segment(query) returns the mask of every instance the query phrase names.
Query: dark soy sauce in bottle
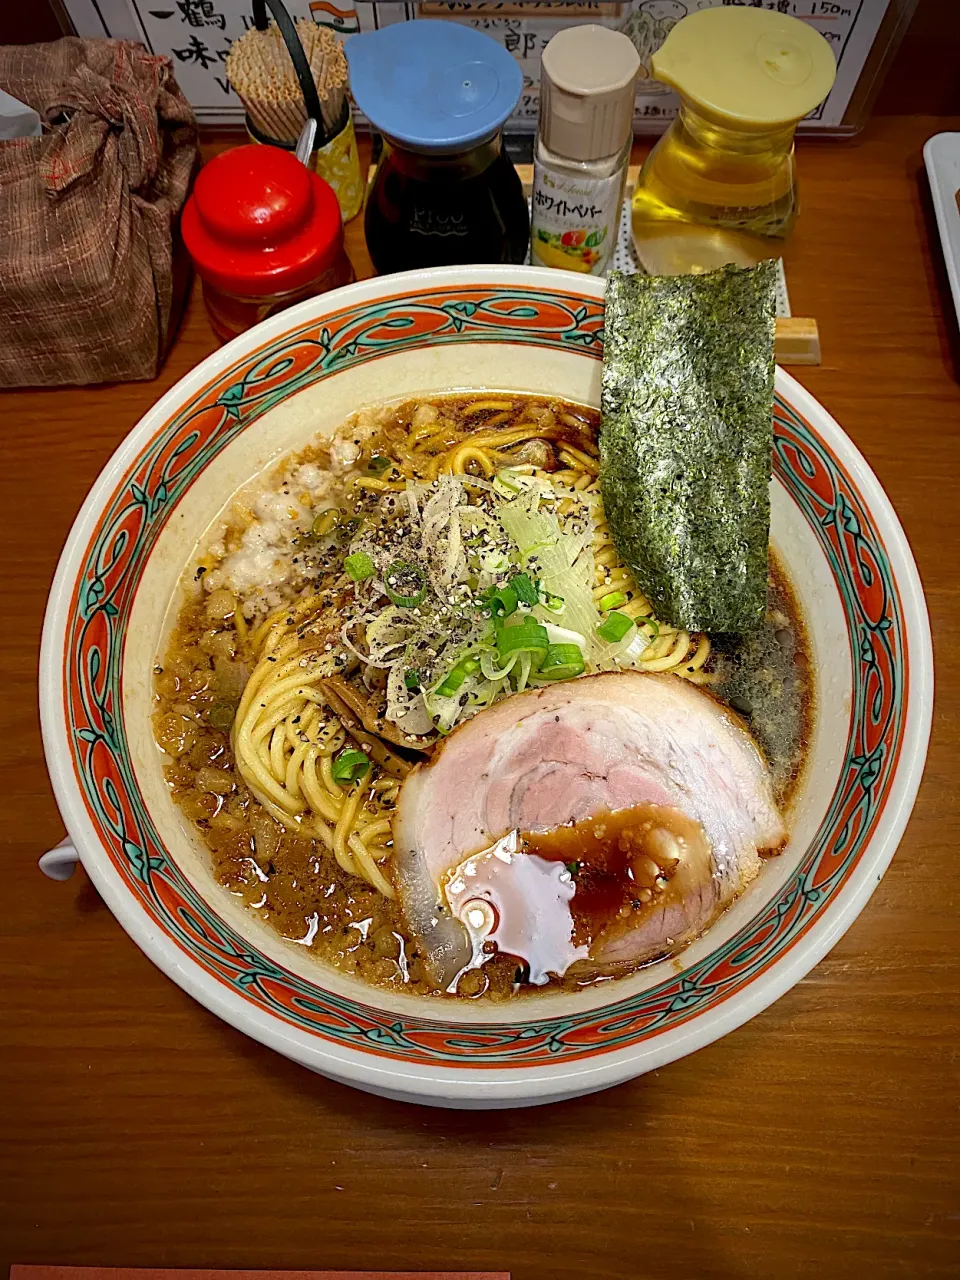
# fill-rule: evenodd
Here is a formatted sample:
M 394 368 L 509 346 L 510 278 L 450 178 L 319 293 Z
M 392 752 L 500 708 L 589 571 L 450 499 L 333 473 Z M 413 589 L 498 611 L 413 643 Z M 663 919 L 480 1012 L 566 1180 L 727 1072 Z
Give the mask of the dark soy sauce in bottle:
M 523 78 L 519 64 L 503 46 L 484 33 L 454 22 L 420 19 L 415 22 L 400 22 L 352 37 L 345 45 L 354 97 L 359 108 L 384 139 L 384 149 L 366 201 L 365 232 L 370 255 L 379 273 L 470 263 L 522 264 L 528 247 L 529 217 L 521 182 L 503 145 L 503 128 L 522 92 Z
M 504 150 L 500 134 L 465 152 L 449 155 L 419 154 L 387 141 L 368 198 L 365 220 L 365 235 L 371 258 L 379 274 L 415 268 L 468 263 L 523 263 L 529 240 L 529 215 L 519 176 Z

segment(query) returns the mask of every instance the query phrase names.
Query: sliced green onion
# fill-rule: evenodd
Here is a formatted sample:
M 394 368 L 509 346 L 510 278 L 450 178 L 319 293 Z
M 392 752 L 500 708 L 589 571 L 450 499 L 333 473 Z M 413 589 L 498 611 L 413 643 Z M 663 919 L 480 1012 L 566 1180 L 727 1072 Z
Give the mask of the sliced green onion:
M 601 598 L 599 602 L 599 607 L 601 611 L 605 612 L 609 610 L 617 609 L 627 602 L 627 596 L 621 591 L 617 590 L 609 593 Z
M 528 605 L 536 605 L 539 600 L 539 593 L 537 587 L 526 573 L 520 572 L 511 577 L 508 584 L 515 592 L 520 603 Z
M 498 685 L 505 678 L 509 676 L 518 660 L 519 655 L 513 655 L 506 660 L 503 666 L 497 666 L 498 656 L 495 652 L 484 651 L 480 655 L 480 668 L 484 679 L 494 685 Z
M 548 633 L 543 626 L 526 620 L 522 625 L 504 628 L 497 633 L 497 648 L 501 661 L 514 654 L 529 654 L 535 662 L 541 661 L 549 648 Z
M 541 678 L 552 680 L 562 680 L 578 676 L 585 671 L 585 663 L 582 651 L 577 644 L 549 644 L 538 673 Z
M 362 778 L 370 767 L 370 759 L 364 752 L 354 749 L 342 751 L 335 759 L 332 766 L 333 779 L 338 783 L 352 783 Z
M 424 600 L 427 588 L 424 572 L 416 565 L 402 560 L 398 560 L 389 565 L 384 575 L 384 587 L 385 593 L 394 605 L 404 608 L 413 608 Z
M 365 580 L 373 576 L 375 569 L 371 556 L 364 552 L 358 552 L 347 556 L 344 562 L 344 568 L 349 577 L 356 582 Z
M 660 629 L 658 622 L 653 617 L 649 616 L 637 620 L 637 626 L 649 628 L 652 632 L 652 638 L 655 639 L 659 637 Z
M 459 661 L 447 674 L 435 691 L 438 696 L 445 697 L 451 696 L 458 692 L 467 677 L 477 670 L 480 665 L 478 658 L 468 657 Z
M 494 490 L 512 497 L 520 493 L 523 486 L 519 481 L 519 473 L 510 468 L 506 468 L 499 471 L 494 478 L 493 483 Z
M 212 704 L 206 715 L 207 722 L 214 728 L 223 731 L 228 731 L 232 726 L 235 716 L 236 707 L 230 703 L 223 701 Z
M 534 654 L 525 650 L 519 655 L 519 659 L 511 674 L 511 680 L 515 692 L 522 692 L 527 688 L 531 675 L 534 670 Z
M 607 617 L 596 629 L 600 638 L 610 643 L 619 643 L 634 626 L 633 620 L 623 613 L 613 611 Z
M 320 512 L 313 521 L 311 529 L 312 535 L 318 538 L 325 536 L 331 532 L 339 522 L 341 515 L 340 507 L 332 507 Z
M 543 598 L 544 607 L 550 611 L 556 613 L 562 612 L 564 607 L 564 598 L 558 595 L 554 595 L 545 591 Z
M 581 864 L 579 860 L 575 860 L 565 864 L 566 868 L 572 877 L 576 877 L 579 871 Z
M 375 476 L 379 476 L 386 472 L 392 465 L 391 458 L 381 455 L 374 455 L 370 460 L 368 467 L 368 471 Z
M 507 617 L 515 613 L 518 606 L 519 598 L 516 589 L 510 583 L 489 589 L 482 596 L 483 602 L 493 617 Z
M 509 559 L 503 551 L 495 549 L 482 555 L 480 559 L 481 568 L 484 572 L 492 574 L 498 574 L 503 572 L 508 569 L 510 564 Z
M 404 684 L 407 690 L 415 692 L 420 689 L 420 676 L 418 671 L 414 669 L 407 669 L 404 675 Z

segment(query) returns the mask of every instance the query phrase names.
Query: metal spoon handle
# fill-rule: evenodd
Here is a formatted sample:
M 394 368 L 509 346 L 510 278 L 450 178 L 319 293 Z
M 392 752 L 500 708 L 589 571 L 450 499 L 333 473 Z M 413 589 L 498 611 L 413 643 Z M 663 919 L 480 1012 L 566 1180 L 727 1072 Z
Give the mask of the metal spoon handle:
M 318 125 L 316 120 L 311 117 L 307 119 L 300 133 L 295 150 L 296 158 L 303 164 L 308 167 L 313 149 Z

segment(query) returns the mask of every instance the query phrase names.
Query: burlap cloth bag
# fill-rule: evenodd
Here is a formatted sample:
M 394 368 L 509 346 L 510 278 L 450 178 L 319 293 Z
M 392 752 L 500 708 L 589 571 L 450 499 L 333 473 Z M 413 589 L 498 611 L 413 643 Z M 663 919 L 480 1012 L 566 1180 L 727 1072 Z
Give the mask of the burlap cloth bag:
M 0 386 L 80 384 L 151 378 L 158 372 L 177 323 L 189 280 L 189 267 L 178 236 L 178 219 L 198 160 L 197 129 L 192 110 L 174 80 L 169 59 L 153 56 L 135 42 L 67 38 L 48 44 L 0 48 L 0 86 L 38 111 L 45 124 L 44 137 L 0 142 Z

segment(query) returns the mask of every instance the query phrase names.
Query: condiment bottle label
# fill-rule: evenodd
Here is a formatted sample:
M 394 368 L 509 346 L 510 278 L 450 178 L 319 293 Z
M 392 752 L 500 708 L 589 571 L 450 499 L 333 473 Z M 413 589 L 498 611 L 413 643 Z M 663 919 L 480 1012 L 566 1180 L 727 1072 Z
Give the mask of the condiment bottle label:
M 610 177 L 598 178 L 563 173 L 545 167 L 537 159 L 534 166 L 534 183 L 532 205 L 531 256 L 534 264 L 597 275 L 605 272 L 615 249 L 620 219 L 623 175 L 620 169 Z

